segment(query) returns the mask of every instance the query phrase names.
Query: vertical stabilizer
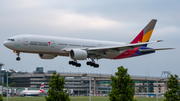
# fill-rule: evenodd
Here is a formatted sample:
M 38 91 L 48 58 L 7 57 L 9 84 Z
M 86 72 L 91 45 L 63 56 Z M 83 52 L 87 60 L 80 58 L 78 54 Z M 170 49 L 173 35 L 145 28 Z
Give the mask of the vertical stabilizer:
M 42 83 L 39 90 L 40 91 L 43 93 L 44 93 L 44 83 Z
M 146 26 L 136 37 L 131 43 L 131 44 L 135 43 L 148 42 L 150 39 L 155 26 L 157 20 L 156 19 L 152 19 Z M 146 44 L 145 46 L 147 46 Z

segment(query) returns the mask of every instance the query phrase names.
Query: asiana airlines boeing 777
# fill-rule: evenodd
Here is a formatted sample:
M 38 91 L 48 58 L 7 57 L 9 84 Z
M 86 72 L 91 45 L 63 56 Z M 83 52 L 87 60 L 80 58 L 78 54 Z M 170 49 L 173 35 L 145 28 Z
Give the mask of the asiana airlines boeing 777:
M 86 39 L 71 38 L 59 37 L 48 36 L 36 35 L 20 35 L 11 37 L 4 42 L 4 46 L 12 50 L 13 50 L 15 54 L 16 52 L 18 57 L 15 59 L 19 62 L 21 58 L 19 57 L 20 53 L 21 52 L 30 53 L 34 53 L 39 54 L 40 58 L 43 59 L 52 59 L 58 56 L 69 56 L 72 60 L 73 61 L 69 61 L 69 64 L 74 66 L 79 67 L 82 65 L 76 61 L 79 60 L 85 60 L 88 58 L 92 60 L 87 62 L 86 64 L 94 67 L 97 68 L 99 67 L 99 64 L 95 63 L 95 60 L 104 58 L 107 59 L 120 59 L 127 58 L 144 55 L 146 54 L 155 53 L 156 50 L 160 50 L 173 49 L 171 48 L 163 48 L 155 49 L 147 47 L 147 45 L 152 43 L 161 42 L 161 40 L 160 40 L 149 42 L 149 40 L 152 34 L 155 25 L 157 20 L 156 19 L 152 19 L 148 24 L 135 38 L 132 42 L 128 43 L 115 42 L 107 41 L 90 40 Z

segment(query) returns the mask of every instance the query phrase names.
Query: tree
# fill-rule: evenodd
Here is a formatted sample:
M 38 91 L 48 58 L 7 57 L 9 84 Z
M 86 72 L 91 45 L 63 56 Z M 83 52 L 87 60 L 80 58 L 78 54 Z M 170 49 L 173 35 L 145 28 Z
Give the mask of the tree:
M 14 82 L 13 82 L 9 84 L 9 87 L 16 87 L 16 83 Z
M 118 68 L 118 72 L 115 73 L 116 76 L 111 76 L 112 83 L 109 84 L 112 86 L 112 90 L 111 93 L 107 94 L 109 95 L 109 100 L 112 101 L 137 101 L 134 98 L 135 90 L 133 86 L 135 85 L 134 81 L 132 80 L 130 76 L 127 72 L 127 69 L 124 69 L 123 66 L 119 67 Z
M 3 101 L 3 97 L 0 93 L 0 101 Z
M 167 86 L 168 90 L 166 93 L 164 93 L 165 98 L 164 101 L 180 101 L 180 89 L 178 81 L 178 76 L 176 75 L 173 76 L 172 74 L 171 76 L 167 82 Z
M 49 85 L 50 88 L 49 89 L 47 93 L 49 94 L 47 95 L 49 96 L 45 97 L 46 101 L 70 101 L 69 94 L 66 94 L 67 90 L 63 90 L 64 88 L 65 80 L 64 82 L 64 77 L 60 77 L 60 76 L 59 72 L 57 75 L 56 72 L 54 72 L 52 77 L 51 78 Z
M 137 89 L 138 92 L 142 92 L 143 86 L 142 88 L 140 84 L 138 91 Z
M 7 84 L 5 83 L 1 84 L 4 86 L 2 87 L 7 87 Z

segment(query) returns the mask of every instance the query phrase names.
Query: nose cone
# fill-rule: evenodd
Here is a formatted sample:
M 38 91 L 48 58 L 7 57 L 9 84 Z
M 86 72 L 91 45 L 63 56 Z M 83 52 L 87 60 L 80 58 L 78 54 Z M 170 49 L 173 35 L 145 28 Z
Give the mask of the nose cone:
M 7 41 L 5 41 L 4 40 L 3 45 L 7 47 Z
M 14 45 L 13 44 L 13 43 L 8 41 L 4 41 L 3 45 L 8 48 L 12 49 Z

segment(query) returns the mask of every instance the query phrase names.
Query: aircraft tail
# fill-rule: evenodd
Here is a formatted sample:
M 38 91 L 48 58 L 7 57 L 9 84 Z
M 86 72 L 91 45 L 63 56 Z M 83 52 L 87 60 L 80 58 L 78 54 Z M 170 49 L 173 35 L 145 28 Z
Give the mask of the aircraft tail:
M 39 90 L 40 91 L 43 93 L 44 93 L 44 83 L 42 83 Z
M 152 19 L 146 26 L 136 37 L 131 43 L 131 44 L 136 43 L 148 42 L 150 39 L 155 26 L 157 20 L 156 19 Z M 147 45 L 148 44 L 144 45 L 146 48 Z

